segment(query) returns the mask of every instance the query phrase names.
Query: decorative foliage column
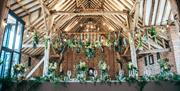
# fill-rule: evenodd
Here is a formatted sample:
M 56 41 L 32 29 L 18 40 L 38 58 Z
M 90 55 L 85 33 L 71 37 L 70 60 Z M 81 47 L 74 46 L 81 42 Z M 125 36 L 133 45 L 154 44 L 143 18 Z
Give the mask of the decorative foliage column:
M 44 53 L 44 58 L 45 56 L 44 62 L 43 75 L 44 76 L 48 75 L 48 71 L 49 59 L 50 45 L 50 36 L 46 36 L 46 45 L 44 49 L 45 50 Z

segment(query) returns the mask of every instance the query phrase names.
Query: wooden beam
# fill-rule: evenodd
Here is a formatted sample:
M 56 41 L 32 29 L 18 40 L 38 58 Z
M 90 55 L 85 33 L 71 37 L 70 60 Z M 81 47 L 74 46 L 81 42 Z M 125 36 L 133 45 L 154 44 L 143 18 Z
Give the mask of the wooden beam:
M 30 71 L 26 77 L 27 80 L 30 76 L 32 76 L 32 75 L 40 66 L 43 62 L 45 57 L 43 57 L 35 67 Z
M 49 60 L 50 46 L 50 42 L 48 39 L 47 48 L 45 48 L 44 55 L 44 63 L 43 72 L 43 76 L 49 75 L 48 74 L 48 70 Z M 50 33 L 49 29 L 50 30 L 47 23 L 46 19 L 46 15 L 45 8 L 43 4 L 44 4 L 43 0 L 39 0 L 39 1 L 41 5 L 43 15 L 44 23 L 46 30 L 46 38 L 49 38 L 50 39 L 49 33 L 50 35 L 49 31 Z
M 157 4 L 157 9 L 155 14 L 155 18 L 154 25 L 157 25 L 157 18 L 159 18 L 160 10 L 161 10 L 160 7 L 161 0 L 157 0 L 158 6 Z
M 143 21 L 143 26 L 145 26 L 146 16 L 146 10 L 147 0 L 143 0 L 143 14 L 142 18 L 143 16 L 142 23 Z
M 76 15 L 80 16 L 81 14 L 82 16 L 89 15 L 119 15 L 124 14 L 122 15 L 127 15 L 128 12 L 124 10 L 122 11 L 105 11 L 91 12 L 82 12 L 78 13 L 74 12 L 60 11 L 52 11 L 52 14 L 57 15 Z
M 76 15 L 69 16 L 68 14 L 68 16 L 63 19 L 64 20 L 60 20 L 56 22 L 55 23 L 55 29 L 57 29 L 63 25 L 64 23 L 76 16 Z
M 135 45 L 134 41 L 135 41 L 134 37 L 135 39 L 134 35 L 134 31 L 135 33 L 136 28 L 138 25 L 137 26 L 139 18 L 140 4 L 140 0 L 137 0 L 136 6 L 135 6 L 134 21 L 130 26 L 130 31 L 132 32 L 128 32 L 129 41 L 131 54 L 131 60 L 134 66 L 138 68 L 137 62 L 137 58 Z M 132 19 L 130 16 L 129 22 L 133 21 L 132 20 Z
M 137 54 L 143 54 L 156 53 L 161 52 L 159 53 L 164 52 L 169 52 L 170 50 L 170 48 L 166 48 L 168 49 L 157 49 L 149 50 L 141 51 Z
M 179 7 L 177 4 L 177 0 L 169 0 L 171 5 L 172 10 L 171 8 L 173 15 L 173 16 L 175 19 L 175 24 L 177 28 L 176 31 L 180 32 L 180 12 L 177 11 L 179 11 L 178 7 Z
M 31 44 L 24 44 L 23 43 L 22 48 L 33 48 L 33 45 Z M 45 47 L 45 45 L 43 44 L 38 44 L 37 47 Z
M 153 16 L 154 10 L 155 6 L 154 8 L 155 4 L 155 0 L 152 0 L 152 3 L 150 12 L 149 21 L 148 25 L 151 25 Z

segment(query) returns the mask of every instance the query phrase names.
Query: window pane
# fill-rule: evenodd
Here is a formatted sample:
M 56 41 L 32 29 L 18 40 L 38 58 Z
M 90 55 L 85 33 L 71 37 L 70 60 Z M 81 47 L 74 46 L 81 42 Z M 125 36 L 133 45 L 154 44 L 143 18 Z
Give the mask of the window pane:
M 13 53 L 12 63 L 11 72 L 11 76 L 15 75 L 14 74 L 14 70 L 13 69 L 14 65 L 19 63 L 20 54 L 16 53 Z
M 15 33 L 15 26 L 12 26 L 12 29 L 10 31 L 9 37 L 8 41 L 7 39 L 8 43 L 6 47 L 10 48 L 8 49 L 13 49 L 13 45 Z
M 7 24 L 5 30 L 6 28 L 4 37 L 3 42 L 3 46 L 9 48 L 9 49 L 13 49 L 13 44 L 15 35 L 16 27 L 16 19 L 12 16 L 9 14 L 8 15 Z
M 0 60 L 3 61 L 4 53 L 6 52 L 2 51 Z M 2 63 L 0 66 L 0 75 L 2 72 Z
M 23 26 L 20 22 L 18 22 L 17 33 L 16 34 L 15 47 L 15 51 L 20 52 L 20 46 L 22 42 L 22 38 Z
M 9 75 L 10 65 L 11 57 L 11 53 L 9 52 L 2 51 L 4 52 L 1 52 L 5 54 L 1 55 L 1 59 L 3 60 L 2 75 L 3 77 L 7 77 Z
M 146 55 L 144 58 L 145 64 L 146 67 L 148 63 L 147 64 L 148 60 Z

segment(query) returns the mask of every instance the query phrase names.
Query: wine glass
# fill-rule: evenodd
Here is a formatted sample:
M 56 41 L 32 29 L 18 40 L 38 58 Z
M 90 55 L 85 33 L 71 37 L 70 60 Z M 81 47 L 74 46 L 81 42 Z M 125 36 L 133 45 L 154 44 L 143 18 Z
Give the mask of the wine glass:
M 97 70 L 94 70 L 94 77 L 96 78 L 98 74 Z
M 71 71 L 69 69 L 67 72 L 68 79 L 72 78 L 71 77 Z

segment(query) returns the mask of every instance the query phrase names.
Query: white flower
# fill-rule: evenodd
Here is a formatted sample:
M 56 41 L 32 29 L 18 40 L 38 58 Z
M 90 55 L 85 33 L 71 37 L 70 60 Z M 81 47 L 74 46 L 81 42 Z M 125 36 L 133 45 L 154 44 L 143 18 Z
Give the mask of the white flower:
M 128 69 L 132 69 L 133 65 L 132 61 L 131 63 L 130 61 L 128 64 Z
M 107 64 L 104 62 L 102 65 L 102 69 L 105 70 L 107 68 Z

